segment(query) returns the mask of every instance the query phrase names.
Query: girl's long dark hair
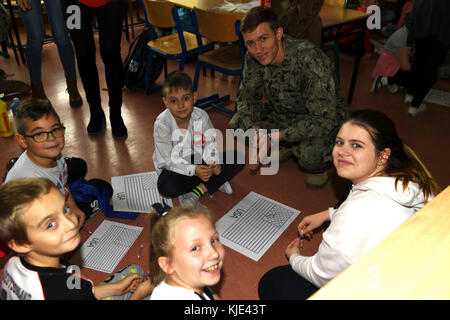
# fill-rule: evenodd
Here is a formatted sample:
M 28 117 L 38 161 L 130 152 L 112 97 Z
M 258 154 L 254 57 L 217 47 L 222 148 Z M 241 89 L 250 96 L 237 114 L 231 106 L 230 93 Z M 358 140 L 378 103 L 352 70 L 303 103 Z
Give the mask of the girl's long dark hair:
M 387 176 L 396 177 L 396 187 L 399 180 L 402 181 L 404 191 L 410 182 L 416 182 L 423 191 L 426 203 L 431 195 L 435 196 L 441 191 L 437 183 L 423 164 L 414 152 L 409 146 L 405 145 L 397 133 L 396 128 L 393 122 L 388 116 L 381 112 L 373 110 L 365 109 L 352 112 L 347 121 L 364 128 L 370 135 L 378 153 L 382 151 L 386 148 L 390 148 L 391 152 L 384 172 Z

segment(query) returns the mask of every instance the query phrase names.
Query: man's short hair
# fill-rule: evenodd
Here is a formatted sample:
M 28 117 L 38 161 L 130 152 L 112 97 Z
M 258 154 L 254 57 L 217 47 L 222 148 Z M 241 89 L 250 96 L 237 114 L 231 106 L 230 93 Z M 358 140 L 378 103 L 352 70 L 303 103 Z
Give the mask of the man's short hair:
M 240 28 L 241 33 L 251 32 L 255 30 L 258 26 L 260 24 L 265 22 L 269 23 L 270 28 L 275 32 L 280 26 L 277 15 L 269 8 L 265 7 L 254 7 L 247 13 L 241 23 Z
M 9 242 L 9 241 L 14 240 L 19 244 L 24 244 L 29 243 L 26 227 L 26 223 L 23 218 L 24 214 L 29 208 L 35 200 L 50 192 L 52 188 L 56 188 L 50 180 L 43 178 L 18 178 L 10 181 L 0 186 L 0 238 L 6 246 Z
M 162 87 L 162 93 L 164 97 L 168 97 L 166 96 L 173 90 L 183 89 L 192 93 L 193 91 L 193 83 L 191 77 L 186 73 L 182 71 L 173 71 L 166 77 Z
M 36 121 L 44 117 L 52 115 L 60 122 L 60 118 L 50 102 L 48 100 L 36 99 L 29 99 L 24 101 L 17 107 L 15 116 L 14 117 L 16 128 L 18 133 L 22 135 L 26 134 L 26 130 L 25 121 L 27 118 Z

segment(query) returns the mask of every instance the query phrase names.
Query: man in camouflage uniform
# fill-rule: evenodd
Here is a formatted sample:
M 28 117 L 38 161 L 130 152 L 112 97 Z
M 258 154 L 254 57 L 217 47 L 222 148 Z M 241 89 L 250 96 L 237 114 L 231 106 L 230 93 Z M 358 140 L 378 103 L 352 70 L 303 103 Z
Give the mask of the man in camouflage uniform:
M 241 25 L 241 30 L 245 44 L 248 50 L 237 102 L 238 111 L 230 121 L 230 127 L 234 129 L 240 128 L 246 130 L 250 128 L 271 129 L 280 129 L 279 134 L 272 134 L 270 138 L 278 140 L 280 145 L 280 161 L 284 158 L 283 154 L 291 152 L 298 159 L 298 163 L 307 171 L 306 184 L 311 189 L 322 188 L 328 181 L 327 171 L 332 165 L 332 150 L 337 132 L 341 124 L 348 115 L 350 108 L 343 98 L 335 75 L 334 64 L 319 48 L 308 41 L 296 39 L 283 34 L 283 28 L 279 26 L 276 15 L 268 8 L 256 7 L 249 11 Z M 268 143 L 270 149 L 270 139 Z

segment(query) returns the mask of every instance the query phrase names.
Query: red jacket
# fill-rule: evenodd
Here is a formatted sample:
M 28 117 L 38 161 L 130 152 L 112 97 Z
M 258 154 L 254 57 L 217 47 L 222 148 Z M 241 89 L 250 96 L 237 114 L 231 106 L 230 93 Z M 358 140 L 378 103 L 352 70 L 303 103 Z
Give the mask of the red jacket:
M 92 7 L 99 7 L 103 6 L 108 3 L 114 1 L 120 1 L 118 0 L 77 0 L 81 3 L 87 6 Z

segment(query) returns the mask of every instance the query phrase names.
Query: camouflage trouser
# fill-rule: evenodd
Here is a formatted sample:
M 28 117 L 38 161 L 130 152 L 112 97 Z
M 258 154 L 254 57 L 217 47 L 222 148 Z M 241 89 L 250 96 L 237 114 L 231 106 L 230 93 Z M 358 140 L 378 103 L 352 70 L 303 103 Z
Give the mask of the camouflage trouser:
M 316 137 L 306 140 L 300 141 L 296 143 L 280 143 L 280 147 L 284 147 L 291 148 L 293 153 L 301 167 L 307 171 L 313 173 L 320 173 L 329 169 L 332 165 L 332 151 L 338 128 L 337 128 L 335 133 L 330 136 L 322 137 Z M 229 123 L 230 128 L 235 129 L 243 129 L 244 131 L 252 127 L 255 123 L 251 120 L 252 118 L 249 111 L 245 108 L 241 108 L 232 118 Z M 286 123 L 273 119 L 269 120 L 258 121 L 257 125 L 262 129 L 278 129 L 282 130 L 286 127 Z

